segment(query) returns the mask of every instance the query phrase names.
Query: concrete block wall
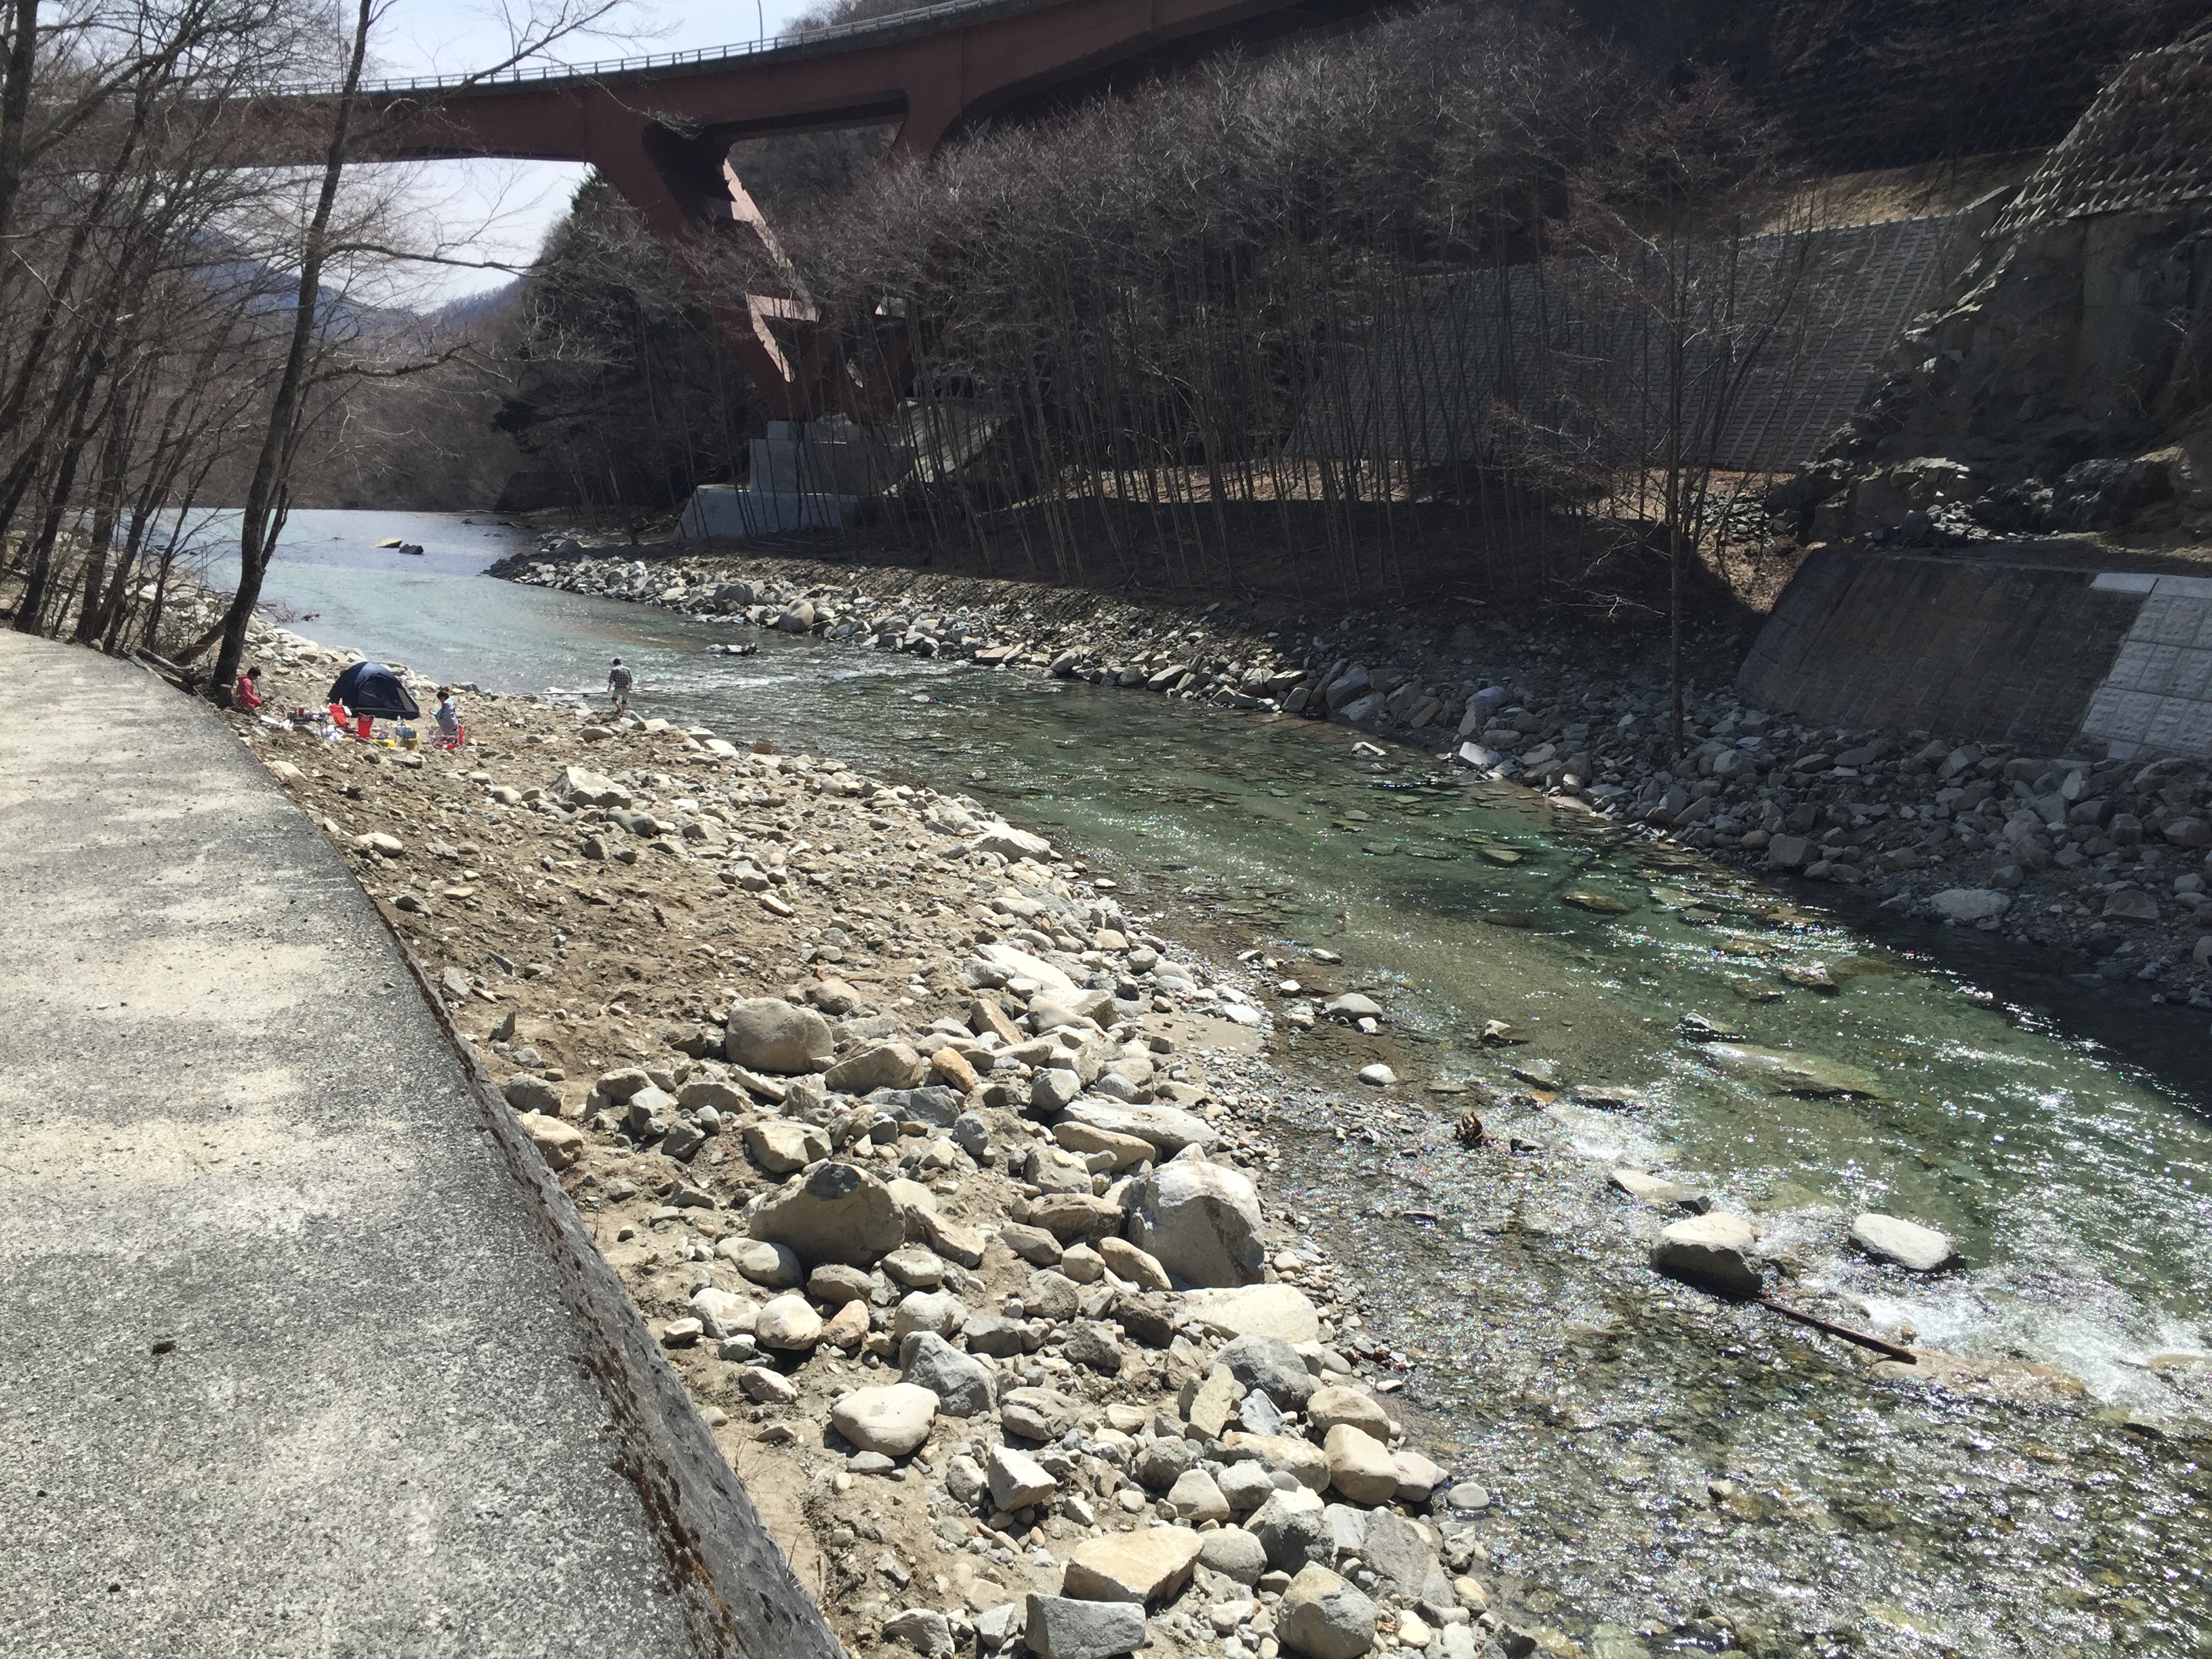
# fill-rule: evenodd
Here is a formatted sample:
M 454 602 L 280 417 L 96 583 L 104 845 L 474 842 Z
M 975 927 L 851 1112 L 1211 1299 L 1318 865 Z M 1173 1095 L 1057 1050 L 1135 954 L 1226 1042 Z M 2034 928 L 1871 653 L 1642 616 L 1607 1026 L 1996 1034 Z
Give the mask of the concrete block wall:
M 1960 556 L 1869 553 L 1829 546 L 1809 554 L 1776 606 L 1738 675 L 1738 690 L 1753 704 L 1850 726 L 1927 729 L 2058 754 L 2079 742 L 2102 743 L 2114 757 L 2172 755 L 2212 759 L 2212 579 L 2007 562 L 2000 554 Z
M 2097 592 L 2136 597 L 2140 606 L 2105 680 L 2093 695 L 2083 720 L 2083 736 L 2105 741 L 2115 757 L 2165 753 L 2212 759 L 2212 578 L 2104 571 L 2091 584 Z

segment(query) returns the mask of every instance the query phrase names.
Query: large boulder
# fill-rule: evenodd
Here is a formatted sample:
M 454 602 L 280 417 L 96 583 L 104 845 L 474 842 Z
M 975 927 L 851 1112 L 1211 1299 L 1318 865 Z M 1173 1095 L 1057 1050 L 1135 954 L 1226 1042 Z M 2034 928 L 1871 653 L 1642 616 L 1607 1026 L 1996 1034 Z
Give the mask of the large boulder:
M 831 1407 L 830 1419 L 836 1430 L 857 1449 L 897 1458 L 913 1451 L 927 1439 L 939 1407 L 938 1397 L 929 1390 L 910 1383 L 860 1388 L 841 1397 Z
M 1748 1221 L 1719 1210 L 1668 1225 L 1651 1251 L 1650 1264 L 1657 1271 L 1730 1297 L 1756 1297 L 1763 1286 L 1763 1271 L 1757 1249 L 1755 1231 Z
M 1237 1286 L 1259 1283 L 1263 1276 L 1262 1219 L 1257 1192 L 1251 1180 L 1231 1167 L 1194 1159 L 1180 1159 L 1161 1166 L 1132 1185 L 1127 1201 L 1129 1241 L 1154 1257 L 1179 1285 L 1205 1287 Z
M 826 1068 L 834 1048 L 830 1024 L 819 1012 L 776 998 L 741 999 L 731 1006 L 726 1019 L 724 1043 L 726 1057 L 735 1064 L 759 1071 L 787 1073 L 806 1073 Z
M 869 1174 L 845 1163 L 827 1162 L 817 1165 L 802 1179 L 794 1178 L 767 1200 L 751 1219 L 752 1237 L 787 1247 L 808 1263 L 836 1262 L 865 1268 L 905 1242 L 906 1217 L 889 1188 Z

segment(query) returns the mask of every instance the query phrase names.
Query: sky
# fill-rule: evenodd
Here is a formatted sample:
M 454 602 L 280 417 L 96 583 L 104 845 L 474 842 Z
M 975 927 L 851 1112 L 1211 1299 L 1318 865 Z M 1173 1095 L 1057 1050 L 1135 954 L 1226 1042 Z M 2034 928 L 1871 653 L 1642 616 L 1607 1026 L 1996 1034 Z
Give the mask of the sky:
M 526 264 L 561 216 L 586 169 L 573 164 L 482 161 L 413 164 L 405 189 L 407 201 L 437 227 L 447 255 L 462 264 L 420 270 L 412 303 L 424 308 L 506 283 L 513 273 L 502 268 L 469 269 L 465 261 L 494 267 Z M 563 63 L 574 64 L 749 41 L 763 32 L 774 35 L 809 7 L 810 0 L 715 0 L 689 5 L 665 0 L 626 0 L 598 33 L 562 41 L 549 56 Z M 372 43 L 373 74 L 388 77 L 466 73 L 502 61 L 511 51 L 507 16 L 528 11 L 529 0 L 502 7 L 492 0 L 391 0 Z

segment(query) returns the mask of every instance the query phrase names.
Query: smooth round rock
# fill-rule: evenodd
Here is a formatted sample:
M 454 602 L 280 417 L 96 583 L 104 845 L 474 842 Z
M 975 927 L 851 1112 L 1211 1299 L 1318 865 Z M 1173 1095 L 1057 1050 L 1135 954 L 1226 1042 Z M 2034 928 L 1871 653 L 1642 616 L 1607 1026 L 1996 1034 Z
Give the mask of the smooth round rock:
M 927 1389 L 903 1382 L 856 1389 L 838 1400 L 831 1407 L 830 1422 L 841 1435 L 860 1449 L 893 1457 L 907 1455 L 926 1441 L 938 1411 L 938 1397 Z

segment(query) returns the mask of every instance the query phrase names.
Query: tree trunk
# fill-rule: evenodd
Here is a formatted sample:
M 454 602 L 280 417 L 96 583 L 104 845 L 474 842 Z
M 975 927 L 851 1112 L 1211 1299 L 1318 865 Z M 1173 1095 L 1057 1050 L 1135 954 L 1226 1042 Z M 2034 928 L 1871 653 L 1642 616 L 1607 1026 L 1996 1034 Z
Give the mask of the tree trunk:
M 246 635 L 289 506 L 289 479 L 307 393 L 307 362 L 316 329 L 321 275 L 327 250 L 328 231 L 347 159 L 351 116 L 362 74 L 373 0 L 359 0 L 349 50 L 347 68 L 337 106 L 314 212 L 305 234 L 291 337 L 246 497 L 240 526 L 240 566 L 238 588 L 222 623 L 222 643 L 209 694 L 218 702 L 227 701 L 243 656 Z

